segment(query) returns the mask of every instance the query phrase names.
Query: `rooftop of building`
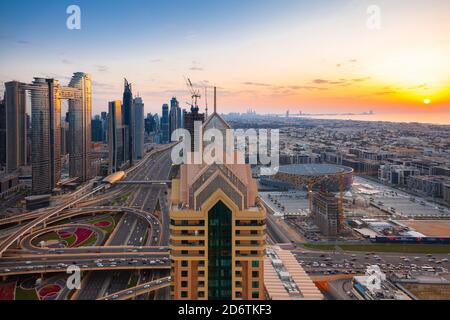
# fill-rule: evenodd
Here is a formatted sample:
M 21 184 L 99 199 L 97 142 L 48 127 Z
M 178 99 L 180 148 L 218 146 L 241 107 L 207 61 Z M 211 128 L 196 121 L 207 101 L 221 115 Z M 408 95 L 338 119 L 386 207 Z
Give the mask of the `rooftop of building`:
M 300 175 L 307 176 L 330 175 L 344 173 L 352 173 L 353 169 L 349 167 L 330 164 L 297 164 L 293 165 L 280 166 L 279 171 L 281 173 Z
M 271 300 L 322 300 L 325 298 L 298 262 L 290 251 L 281 249 L 279 246 L 272 246 L 267 248 L 267 256 L 264 265 L 264 282 L 267 293 Z

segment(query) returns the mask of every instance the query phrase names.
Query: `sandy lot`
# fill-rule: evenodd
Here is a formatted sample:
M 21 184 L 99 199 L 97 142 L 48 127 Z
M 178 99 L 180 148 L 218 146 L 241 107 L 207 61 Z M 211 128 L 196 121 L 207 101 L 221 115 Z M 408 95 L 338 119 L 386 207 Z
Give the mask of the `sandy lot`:
M 422 221 L 400 221 L 404 224 L 427 236 L 436 237 L 440 236 L 445 237 L 450 237 L 450 221 L 446 220 L 426 220 Z

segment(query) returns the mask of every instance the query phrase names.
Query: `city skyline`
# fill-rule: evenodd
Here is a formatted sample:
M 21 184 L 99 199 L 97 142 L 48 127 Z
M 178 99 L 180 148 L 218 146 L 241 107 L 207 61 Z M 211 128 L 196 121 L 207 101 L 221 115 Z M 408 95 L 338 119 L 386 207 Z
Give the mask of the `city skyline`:
M 0 39 L 2 45 L 0 83 L 15 80 L 29 82 L 36 76 L 55 78 L 63 84 L 71 80 L 64 75 L 81 70 L 92 74 L 92 114 L 107 110 L 108 102 L 121 97 L 123 76 L 131 79 L 134 91 L 145 101 L 145 112 L 160 113 L 161 105 L 169 102 L 170 97 L 176 96 L 182 108 L 188 109 L 189 94 L 184 84 L 184 76 L 190 76 L 199 87 L 217 85 L 221 95 L 221 112 L 226 113 L 252 109 L 259 113 L 280 113 L 302 111 L 306 113 L 338 113 L 374 111 L 376 115 L 367 120 L 408 121 L 450 124 L 450 64 L 448 60 L 450 49 L 446 36 L 450 30 L 450 23 L 444 17 L 450 5 L 447 1 L 422 2 L 418 1 L 374 1 L 316 2 L 284 1 L 282 6 L 276 1 L 259 2 L 254 1 L 218 3 L 188 2 L 155 2 L 133 1 L 129 4 L 115 2 L 106 4 L 77 1 L 81 11 L 81 30 L 68 30 L 66 25 L 68 1 L 21 5 L 11 3 L 1 3 L 1 12 L 9 14 L 2 17 Z M 381 30 L 371 30 L 367 25 L 368 15 L 367 8 L 371 5 L 378 5 L 381 16 Z M 131 18 L 126 25 L 120 23 L 120 15 L 126 11 Z M 51 42 L 46 36 L 50 31 L 53 35 Z M 18 26 L 17 18 L 23 22 Z M 203 96 L 200 105 L 204 106 Z

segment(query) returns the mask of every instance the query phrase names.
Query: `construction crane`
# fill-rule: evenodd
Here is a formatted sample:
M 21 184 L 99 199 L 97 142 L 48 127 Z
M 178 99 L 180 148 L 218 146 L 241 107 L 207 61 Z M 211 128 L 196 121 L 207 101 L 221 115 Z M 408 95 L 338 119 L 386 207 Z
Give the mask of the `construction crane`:
M 200 91 L 195 89 L 190 79 L 191 78 L 186 78 L 186 83 L 190 91 L 191 97 L 191 111 L 194 111 L 195 108 L 198 112 L 198 99 L 200 99 L 201 98 Z

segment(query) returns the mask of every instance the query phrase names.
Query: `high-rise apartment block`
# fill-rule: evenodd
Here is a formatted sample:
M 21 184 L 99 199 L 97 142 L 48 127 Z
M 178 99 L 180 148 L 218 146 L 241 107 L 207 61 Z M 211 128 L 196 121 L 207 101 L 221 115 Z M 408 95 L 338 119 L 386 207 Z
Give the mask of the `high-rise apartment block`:
M 69 102 L 69 130 L 70 134 L 69 167 L 69 171 L 70 177 L 78 177 L 81 182 L 88 181 L 91 177 L 91 123 L 92 117 L 91 94 L 91 80 L 90 75 L 80 72 L 74 74 L 70 82 L 69 87 L 79 89 L 70 93 Z
M 142 159 L 144 155 L 144 105 L 143 101 L 141 97 L 134 98 L 135 127 L 134 125 L 135 149 L 135 157 L 138 159 Z
M 25 90 L 26 84 L 15 81 L 5 83 L 5 95 L 6 121 L 6 168 L 9 173 L 17 169 L 21 166 L 27 165 L 27 146 L 26 141 L 27 137 L 26 114 L 26 95 Z
M 51 193 L 61 179 L 61 92 L 58 81 L 51 79 L 35 78 L 31 88 L 32 120 L 32 190 L 34 194 L 42 194 Z
M 263 281 L 266 232 L 266 210 L 259 202 L 256 182 L 253 178 L 250 165 L 242 164 L 182 164 L 178 177 L 172 181 L 172 206 L 170 210 L 170 230 L 171 270 L 172 280 L 171 291 L 173 299 L 198 299 L 223 300 L 240 299 L 247 300 L 264 299 Z M 202 127 L 205 131 L 209 128 L 228 129 L 228 124 L 215 112 Z
M 135 137 L 134 133 L 135 123 L 135 119 L 134 104 L 132 90 L 132 86 L 125 78 L 124 83 L 124 89 L 122 107 L 122 124 L 125 128 L 124 136 L 126 139 L 125 149 L 125 153 L 126 161 L 129 161 L 131 167 L 135 158 Z
M 122 123 L 121 104 L 120 99 L 115 101 L 109 102 L 108 126 L 109 130 L 108 129 L 109 138 L 108 136 L 109 159 L 109 173 L 113 173 L 119 170 L 123 162 L 124 158 L 124 144 Z
M 171 139 L 169 121 L 169 108 L 168 104 L 163 104 L 162 108 L 161 127 L 161 143 L 165 144 L 169 143 Z
M 0 167 L 5 167 L 6 165 L 6 114 L 6 107 L 4 101 L 5 100 L 0 100 Z

